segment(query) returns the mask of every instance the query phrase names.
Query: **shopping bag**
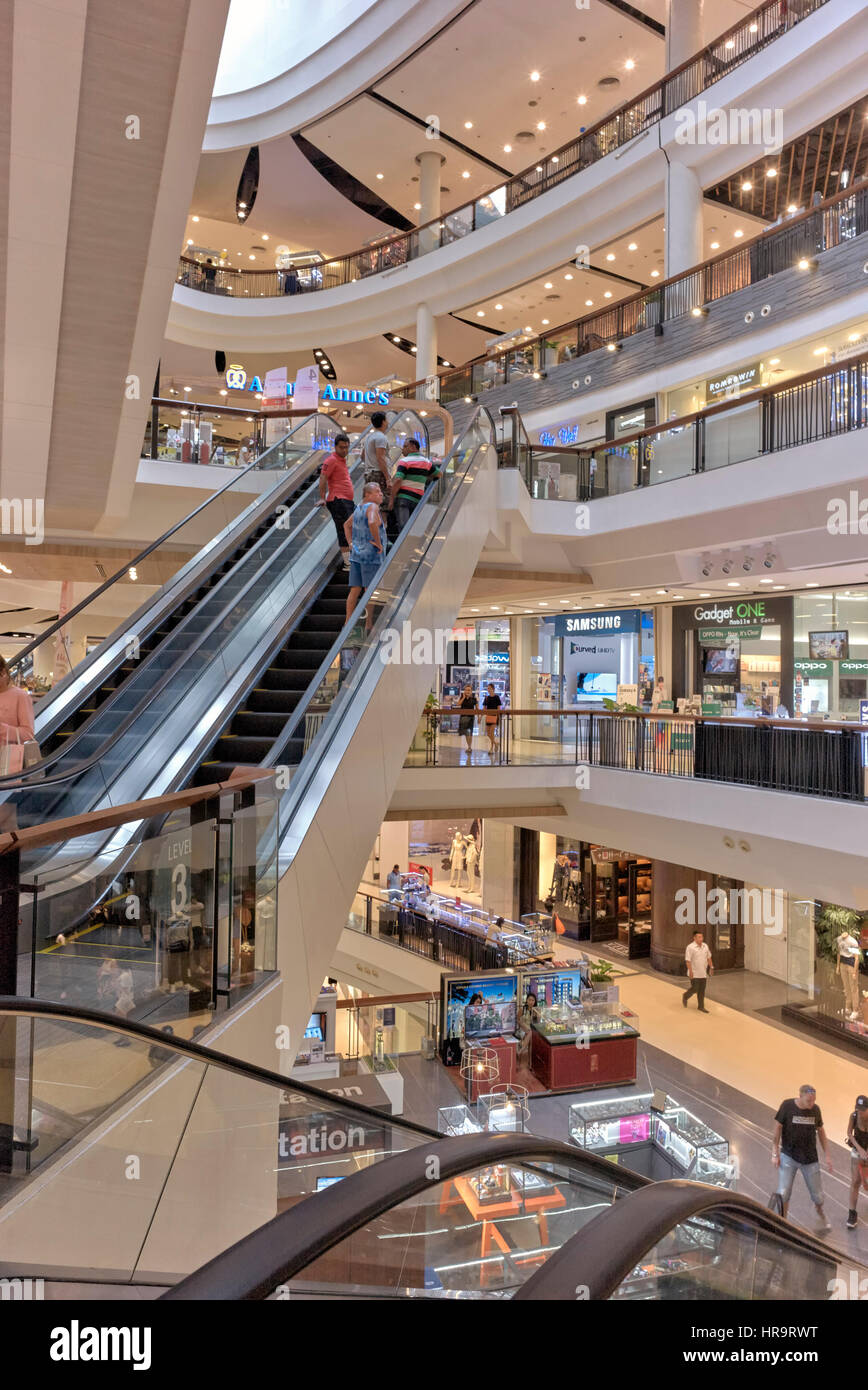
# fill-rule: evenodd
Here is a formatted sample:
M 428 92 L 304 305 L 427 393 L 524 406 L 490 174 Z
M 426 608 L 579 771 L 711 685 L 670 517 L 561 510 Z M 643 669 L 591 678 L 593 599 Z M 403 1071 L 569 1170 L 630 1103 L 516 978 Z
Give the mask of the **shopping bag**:
M 22 772 L 24 764 L 24 747 L 20 739 L 20 734 L 16 727 L 15 732 L 17 741 L 13 743 L 8 741 L 0 746 L 0 776 L 13 775 Z M 7 725 L 7 733 L 12 731 Z
M 40 762 L 42 757 L 39 743 L 34 739 L 28 739 L 22 744 L 23 754 L 23 768 L 27 769 L 31 768 Z
M 554 924 L 556 935 L 566 935 L 566 930 L 564 925 L 559 917 L 555 914 L 554 919 Z

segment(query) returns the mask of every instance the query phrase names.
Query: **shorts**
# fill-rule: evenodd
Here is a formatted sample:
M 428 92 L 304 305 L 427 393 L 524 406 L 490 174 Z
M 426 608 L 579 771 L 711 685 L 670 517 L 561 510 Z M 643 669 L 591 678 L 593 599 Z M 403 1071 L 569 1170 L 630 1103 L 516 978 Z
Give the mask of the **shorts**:
M 780 1158 L 780 1165 L 777 1192 L 786 1203 L 790 1200 L 797 1172 L 801 1172 L 807 1186 L 811 1199 L 815 1206 L 822 1206 L 824 1199 L 819 1161 L 807 1164 L 797 1162 L 782 1151 Z
M 365 591 L 376 577 L 382 566 L 382 560 L 360 562 L 351 559 L 350 564 L 348 582 L 350 588 L 360 588 Z
M 344 530 L 344 523 L 352 516 L 355 504 L 351 499 L 337 498 L 327 502 L 326 506 L 334 522 L 340 549 L 348 549 L 348 544 Z

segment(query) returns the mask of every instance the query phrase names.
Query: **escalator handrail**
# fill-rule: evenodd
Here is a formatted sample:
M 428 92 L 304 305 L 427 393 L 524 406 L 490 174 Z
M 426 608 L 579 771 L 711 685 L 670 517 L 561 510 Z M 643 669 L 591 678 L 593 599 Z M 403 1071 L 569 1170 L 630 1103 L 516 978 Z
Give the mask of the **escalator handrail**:
M 293 430 L 283 439 L 277 442 L 208 497 L 181 520 L 148 545 L 134 558 L 128 561 L 117 571 L 76 605 L 60 617 L 6 663 L 13 669 L 46 639 L 59 630 L 128 573 L 131 568 L 135 568 L 156 549 L 230 488 L 234 486 L 250 472 L 263 469 L 263 461 L 273 449 L 277 448 L 297 431 Z M 306 419 L 296 429 L 301 429 L 307 423 Z M 338 422 L 327 416 L 332 422 L 339 429 Z
M 307 688 L 306 694 L 294 711 L 291 719 L 264 759 L 264 763 L 279 762 L 282 751 L 296 734 L 313 701 L 317 691 L 330 668 L 338 657 L 377 589 L 382 585 L 389 565 L 404 546 L 416 542 L 418 538 L 405 533 L 389 553 L 385 564 L 359 599 L 353 614 L 338 634 Z M 446 467 L 451 458 L 461 453 L 464 439 L 474 429 L 480 416 L 484 414 L 488 417 L 494 439 L 494 423 L 485 407 L 479 407 L 444 461 L 439 476 L 429 484 L 415 511 L 419 511 L 434 490 L 449 480 L 452 484 L 439 500 L 438 524 L 451 507 L 463 479 L 475 460 L 479 445 L 474 449 L 463 473 L 447 474 Z M 401 601 L 418 569 L 418 564 L 414 570 L 408 570 L 401 593 L 394 596 L 396 604 Z M 357 664 L 360 669 L 377 645 L 372 642 Z M 354 665 L 351 680 L 358 680 L 357 666 Z M 434 537 L 430 535 L 427 539 L 426 551 Z M 329 714 L 337 701 L 338 696 L 328 708 Z M 341 695 L 348 688 L 345 684 L 337 694 Z
M 608 1161 L 560 1141 L 528 1134 L 492 1132 L 444 1138 L 406 1150 L 347 1176 L 343 1180 L 282 1213 L 231 1246 L 161 1296 L 166 1300 L 261 1300 L 344 1239 L 403 1202 L 478 1167 L 510 1162 L 526 1166 L 534 1162 L 549 1162 L 581 1170 L 584 1176 L 590 1171 L 608 1186 L 638 1189 L 650 1180 L 613 1166 Z
M 357 1114 L 382 1126 L 390 1124 L 434 1140 L 441 1138 L 438 1132 L 416 1122 L 399 1117 L 395 1119 L 361 1102 L 349 1101 L 306 1083 L 173 1035 L 169 1035 L 152 1026 L 87 1008 L 17 996 L 0 996 L 0 1018 L 14 1016 L 40 1018 L 95 1027 L 111 1033 L 117 1033 L 176 1054 L 178 1059 L 202 1062 L 245 1079 L 278 1087 L 283 1091 L 297 1092 L 324 1108 L 342 1111 L 351 1117 Z M 225 784 L 225 789 L 230 790 L 233 784 Z
M 653 1183 L 607 1208 L 561 1246 L 513 1296 L 519 1300 L 575 1300 L 577 1287 L 587 1288 L 590 1301 L 608 1300 L 653 1247 L 676 1227 L 694 1217 L 717 1213 L 742 1221 L 814 1258 L 859 1266 L 859 1262 L 835 1250 L 747 1196 L 714 1186 L 681 1179 L 671 1179 Z
M 153 685 L 149 686 L 136 704 L 90 756 L 66 771 L 53 777 L 45 777 L 45 769 L 66 756 L 77 741 L 87 732 L 88 720 L 62 745 L 27 772 L 0 776 L 0 790 L 18 791 L 56 786 L 77 777 L 105 758 L 113 746 L 206 641 L 225 619 L 225 610 L 221 610 L 189 646 L 184 647 L 174 662 Z M 213 597 L 233 577 L 235 570 L 250 557 L 246 551 L 209 592 L 207 598 Z M 308 518 L 286 534 L 272 561 L 292 542 L 307 523 Z M 96 713 L 103 713 L 122 697 L 125 688 L 122 683 L 109 699 L 102 704 Z M 259 576 L 258 572 L 249 578 L 233 600 L 233 606 L 241 601 Z M 137 675 L 156 659 L 161 649 L 162 643 L 138 666 Z M 310 473 L 315 470 L 318 449 L 302 461 Z M 285 489 L 292 490 L 297 484 L 297 475 L 286 478 Z

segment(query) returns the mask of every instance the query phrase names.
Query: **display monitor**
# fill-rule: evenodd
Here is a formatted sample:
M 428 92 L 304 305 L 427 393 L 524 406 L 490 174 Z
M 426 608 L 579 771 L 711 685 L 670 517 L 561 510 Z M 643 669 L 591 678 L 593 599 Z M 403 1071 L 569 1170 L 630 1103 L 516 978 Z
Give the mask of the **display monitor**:
M 587 672 L 589 673 L 578 673 L 576 694 L 578 699 L 588 696 L 616 696 L 618 680 L 616 673 Z
M 529 992 L 535 995 L 539 1006 L 548 1006 L 566 1003 L 571 1001 L 577 1004 L 581 1001 L 581 991 L 587 984 L 584 971 L 580 968 L 557 971 L 550 971 L 524 977 L 524 1000 Z
M 315 1191 L 318 1192 L 327 1188 L 341 1181 L 348 1175 L 347 1174 L 337 1175 L 317 1177 Z
M 513 975 L 487 977 L 483 975 L 453 978 L 446 981 L 446 1026 L 448 1038 L 463 1036 L 469 1042 L 514 1033 L 517 1023 L 518 977 Z
M 808 633 L 809 651 L 809 659 L 814 660 L 828 660 L 849 659 L 849 634 L 847 630 L 835 630 L 831 631 L 812 631 Z
M 739 655 L 737 650 L 729 647 L 710 647 L 703 649 L 703 656 L 702 667 L 704 674 L 709 675 L 732 674 L 738 672 L 739 662 Z
M 839 684 L 839 701 L 857 701 L 866 699 L 868 695 L 868 682 L 865 678 L 841 677 Z
M 326 1016 L 324 1013 L 316 1013 L 311 1016 L 308 1024 L 304 1031 L 303 1035 L 304 1039 L 308 1039 L 325 1042 Z

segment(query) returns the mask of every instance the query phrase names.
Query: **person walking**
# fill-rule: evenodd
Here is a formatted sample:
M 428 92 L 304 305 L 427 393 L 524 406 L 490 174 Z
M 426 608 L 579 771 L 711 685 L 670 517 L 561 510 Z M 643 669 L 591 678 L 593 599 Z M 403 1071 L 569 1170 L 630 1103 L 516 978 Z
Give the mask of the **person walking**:
M 319 487 L 319 505 L 325 505 L 334 521 L 344 569 L 349 571 L 349 545 L 345 532 L 345 524 L 351 518 L 354 508 L 354 491 L 347 464 L 350 442 L 349 436 L 341 432 L 335 438 L 332 452 L 323 463 L 320 474 Z
M 772 1164 L 780 1170 L 775 1194 L 780 1198 L 782 1215 L 786 1218 L 796 1174 L 801 1171 L 820 1222 L 818 1233 L 824 1233 L 832 1229 L 824 1211 L 824 1197 L 817 1148 L 818 1139 L 821 1144 L 829 1173 L 834 1172 L 821 1112 L 816 1102 L 816 1090 L 811 1084 L 801 1085 L 797 1098 L 784 1100 L 776 1113 L 772 1150 Z
M 470 711 L 459 716 L 458 733 L 465 738 L 466 751 L 469 759 L 472 755 L 472 745 L 476 707 L 476 701 L 470 684 L 466 683 L 463 689 L 461 700 L 458 707 L 464 711 Z
M 211 258 L 207 258 L 203 268 L 203 289 L 207 292 L 216 293 L 216 284 L 217 268 L 214 264 Z
M 383 498 L 382 488 L 375 482 L 368 482 L 364 487 L 362 500 L 344 524 L 345 539 L 350 547 L 349 564 L 349 589 L 346 612 L 347 622 L 351 618 L 363 593 L 373 581 L 383 563 L 386 547 L 386 529 L 381 514 L 380 508 Z M 369 610 L 366 620 L 366 631 L 370 631 L 374 617 Z
M 389 499 L 396 516 L 396 532 L 400 532 L 407 524 L 431 482 L 439 476 L 439 467 L 424 454 L 417 439 L 412 437 L 404 441 L 401 458 L 398 463 L 392 480 Z
M 857 1207 L 858 1197 L 860 1189 L 868 1190 L 868 1097 L 861 1095 L 856 1099 L 854 1109 L 849 1118 L 846 1141 L 851 1154 L 851 1176 L 849 1210 L 846 1225 L 847 1229 L 854 1229 L 858 1223 Z
M 710 949 L 704 941 L 702 930 L 696 930 L 684 953 L 687 966 L 687 972 L 691 982 L 688 990 L 683 993 L 682 1001 L 685 1009 L 691 996 L 695 993 L 698 998 L 698 1010 L 706 1013 L 711 1012 L 705 1008 L 705 992 L 708 976 L 714 972 Z
M 486 712 L 485 717 L 486 732 L 489 743 L 489 754 L 492 759 L 495 751 L 502 702 L 500 696 L 495 693 L 495 687 L 493 683 L 488 683 L 487 689 L 488 693 L 483 702 L 483 706 Z

